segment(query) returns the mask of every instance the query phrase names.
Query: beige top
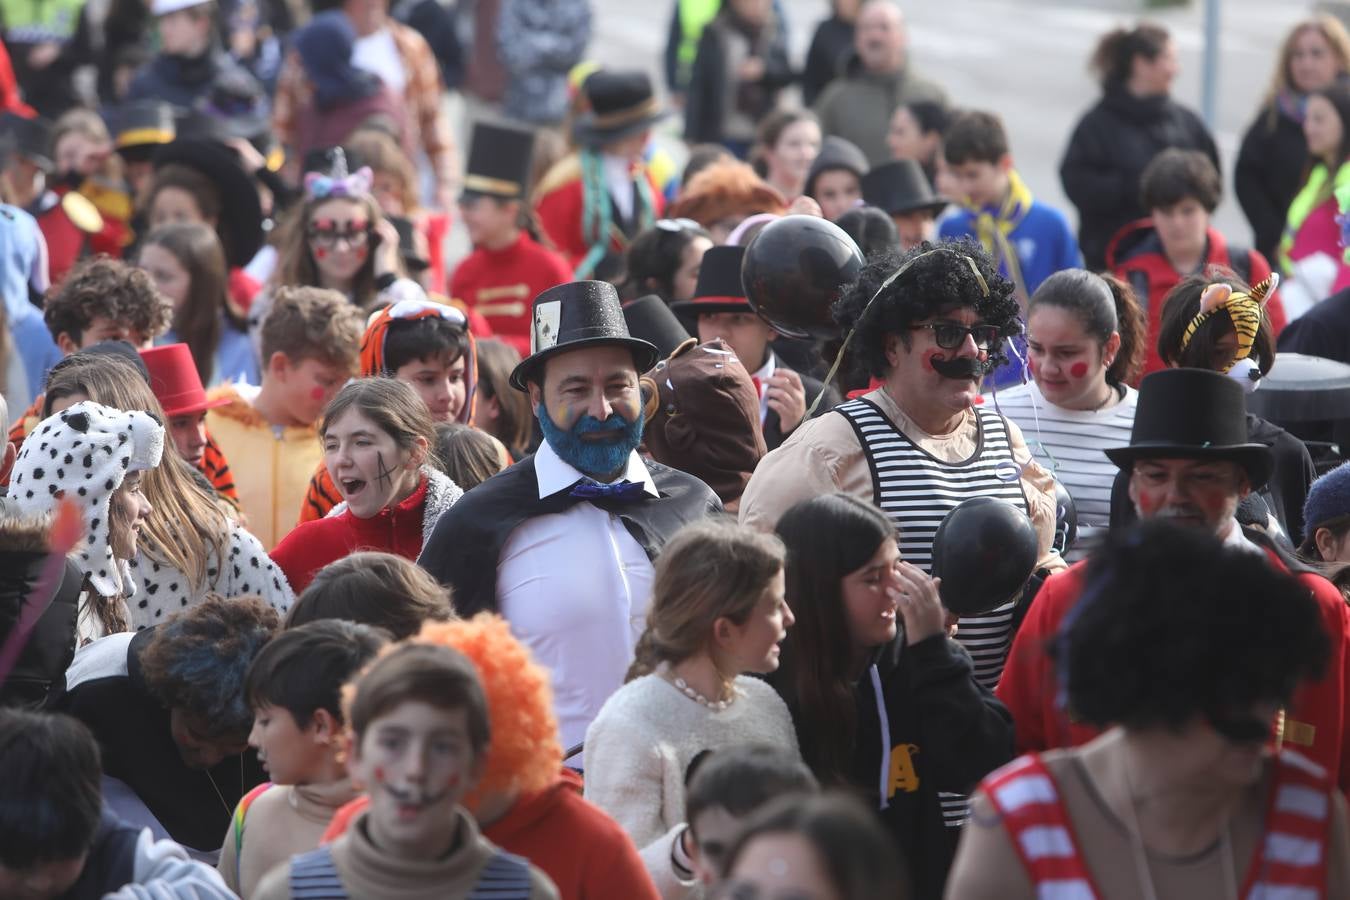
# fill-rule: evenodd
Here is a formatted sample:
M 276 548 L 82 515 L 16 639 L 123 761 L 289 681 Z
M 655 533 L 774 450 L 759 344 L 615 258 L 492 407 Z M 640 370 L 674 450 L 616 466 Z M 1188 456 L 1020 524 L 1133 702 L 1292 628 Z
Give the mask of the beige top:
M 266 873 L 292 856 L 315 849 L 336 810 L 359 795 L 347 778 L 337 782 L 299 786 L 273 786 L 258 796 L 250 806 L 245 817 L 242 848 L 238 857 L 235 849 L 234 816 L 225 836 L 217 868 L 230 889 L 246 898 L 251 896 Z
M 1083 759 L 1090 754 L 1108 752 L 1114 732 L 1080 748 L 1047 752 L 1043 757 L 1056 782 L 1084 862 L 1102 900 L 1137 900 L 1148 896 L 1130 835 L 1131 824 L 1123 821 L 1107 803 Z M 1229 900 L 1231 884 L 1242 890 L 1264 824 L 1273 766 L 1269 761 L 1261 778 L 1244 790 L 1229 826 L 1234 871 L 1232 877 L 1224 876 L 1225 855 L 1220 842 L 1195 855 L 1176 857 L 1146 849 L 1147 868 L 1157 900 L 1201 898 Z M 1025 868 L 985 794 L 981 791 L 974 797 L 971 821 L 966 827 L 944 896 L 956 900 L 1036 900 Z M 1350 844 L 1345 797 L 1332 788 L 1328 856 L 1328 898 L 1350 897 Z
M 451 900 L 468 896 L 476 885 L 481 871 L 497 851 L 497 847 L 481 835 L 473 817 L 462 808 L 457 810 L 459 840 L 457 847 L 443 859 L 428 861 L 412 861 L 394 858 L 371 843 L 367 831 L 368 810 L 360 813 L 347 831 L 331 845 L 334 864 L 347 895 L 354 900 Z M 289 865 L 288 861 L 275 867 L 263 879 L 250 900 L 290 900 Z M 531 865 L 531 900 L 558 900 L 558 891 L 547 875 Z
M 868 460 L 851 423 L 842 414 L 826 414 L 802 423 L 786 441 L 760 461 L 741 498 L 739 521 L 765 531 L 772 530 L 783 513 L 797 503 L 826 493 L 844 492 L 872 502 L 876 494 Z M 1039 565 L 1055 570 L 1065 567 L 1063 561 L 1051 549 L 1057 519 L 1053 476 L 1034 461 L 1018 426 L 1005 418 L 1010 448 L 1015 460 L 1022 465 L 1021 482 L 1040 541 L 1041 555 Z M 862 398 L 875 404 L 896 428 L 920 448 L 940 460 L 956 463 L 969 459 L 978 449 L 975 409 L 966 410 L 959 426 L 946 435 L 931 435 L 920 428 L 899 407 L 884 389 L 877 389 Z

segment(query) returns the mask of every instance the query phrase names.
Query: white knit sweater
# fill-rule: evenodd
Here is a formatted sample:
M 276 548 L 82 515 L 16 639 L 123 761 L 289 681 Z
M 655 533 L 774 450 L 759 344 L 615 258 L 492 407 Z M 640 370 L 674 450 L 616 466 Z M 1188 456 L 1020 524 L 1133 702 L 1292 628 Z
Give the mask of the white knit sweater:
M 716 711 L 691 699 L 660 675 L 650 674 L 626 684 L 608 699 L 586 732 L 585 797 L 603 809 L 625 829 L 640 849 L 649 846 L 685 819 L 685 775 L 691 760 L 702 751 L 755 743 L 798 748 L 790 713 L 777 693 L 761 680 L 743 676 L 734 680 L 739 696 L 726 710 Z

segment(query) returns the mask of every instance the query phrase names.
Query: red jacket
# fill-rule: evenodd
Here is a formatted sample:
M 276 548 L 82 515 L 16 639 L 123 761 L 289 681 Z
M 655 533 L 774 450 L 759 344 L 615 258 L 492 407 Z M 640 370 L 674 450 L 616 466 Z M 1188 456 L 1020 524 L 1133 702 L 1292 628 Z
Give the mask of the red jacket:
M 535 192 L 536 198 L 535 213 L 542 231 L 573 270 L 584 260 L 590 249 L 583 236 L 583 213 L 584 201 L 579 163 L 574 156 L 565 158 L 547 173 Z M 643 175 L 647 180 L 653 202 L 653 216 L 658 219 L 664 210 L 664 197 L 650 173 L 644 169 Z M 627 250 L 627 238 L 616 237 L 610 242 L 609 251 L 621 255 Z
M 540 245 L 522 230 L 514 243 L 500 250 L 476 249 L 458 265 L 449 281 L 451 297 L 464 303 L 487 320 L 493 334 L 511 344 L 524 358 L 530 355 L 531 308 L 534 298 L 546 289 L 572 280 L 572 269 L 559 254 Z
M 1143 375 L 1165 368 L 1157 349 L 1162 309 L 1167 295 L 1184 277 L 1166 258 L 1151 219 L 1145 218 L 1126 225 L 1113 238 L 1106 252 L 1107 267 L 1134 289 L 1148 318 L 1147 355 Z M 1211 227 L 1207 231 L 1208 252 L 1201 269 L 1202 273 L 1215 265 L 1234 268 L 1227 243 L 1222 234 Z M 1248 249 L 1246 266 L 1235 267 L 1239 274 L 1245 273 L 1250 284 L 1255 285 L 1271 275 L 1271 266 L 1261 253 Z M 1273 332 L 1276 337 L 1286 324 L 1286 316 L 1278 292 L 1266 302 L 1267 314 Z
M 369 519 L 356 518 L 349 509 L 338 515 L 301 523 L 284 537 L 270 553 L 272 559 L 283 571 L 297 596 L 305 589 L 319 569 L 358 550 L 372 550 L 392 553 L 415 561 L 422 549 L 424 512 L 428 482 L 424 476 L 417 489 L 397 505 L 385 508 Z
M 483 828 L 483 835 L 507 851 L 524 857 L 550 877 L 558 888 L 562 900 L 606 900 L 613 897 L 628 900 L 659 900 L 659 895 L 632 840 L 609 815 L 582 797 L 582 779 L 573 771 L 564 769 L 555 784 L 538 794 L 521 797 L 504 817 Z M 364 795 L 338 809 L 321 840 L 327 844 L 345 832 L 351 821 L 370 804 Z
M 1019 753 L 1082 745 L 1096 737 L 1101 731 L 1085 723 L 1075 722 L 1060 704 L 1061 686 L 1047 647 L 1058 636 L 1062 621 L 1080 597 L 1088 561 L 1082 561 L 1046 579 L 1013 641 L 996 693 L 1013 715 Z M 1325 675 L 1319 681 L 1301 683 L 1285 713 L 1284 743 L 1325 767 L 1344 792 L 1350 789 L 1350 743 L 1347 739 L 1347 704 L 1350 700 L 1350 663 L 1347 659 L 1347 647 L 1350 642 L 1350 608 L 1338 589 L 1322 576 L 1305 572 L 1296 577 L 1310 589 L 1322 612 L 1323 625 L 1332 646 Z M 1275 553 L 1266 550 L 1272 564 L 1282 571 L 1288 571 Z

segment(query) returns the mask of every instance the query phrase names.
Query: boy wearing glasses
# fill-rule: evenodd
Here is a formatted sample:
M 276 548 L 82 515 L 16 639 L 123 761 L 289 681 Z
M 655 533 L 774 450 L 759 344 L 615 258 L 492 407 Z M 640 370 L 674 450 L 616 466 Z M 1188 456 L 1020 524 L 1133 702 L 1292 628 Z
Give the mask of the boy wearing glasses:
M 998 274 L 994 259 L 977 244 L 970 241 L 936 245 L 925 243 L 904 254 L 886 254 L 871 262 L 833 308 L 844 334 L 853 333 L 847 354 L 882 386 L 800 426 L 784 444 L 761 460 L 741 499 L 740 522 L 768 530 L 792 504 L 823 493 L 842 491 L 878 505 L 899 528 L 901 557 L 929 572 L 934 534 L 945 515 L 963 501 L 976 497 L 993 497 L 1027 511 L 1040 536 L 1040 566 L 1057 570 L 1065 565 L 1051 549 L 1057 513 L 1052 476 L 1033 461 L 1019 429 L 991 406 L 978 403 L 982 378 L 1005 359 L 1004 340 L 1017 329 L 1018 306 L 1011 282 Z M 990 689 L 998 682 L 1011 637 L 1012 602 L 981 616 L 961 618 L 958 638 L 972 655 L 976 679 Z M 959 826 L 964 803 L 951 797 L 949 824 Z
M 512 127 L 482 123 L 475 127 L 459 208 L 474 249 L 458 266 L 450 277 L 450 295 L 484 317 L 493 334 L 511 345 L 524 357 L 530 354 L 530 306 L 533 298 L 552 286 L 571 280 L 571 269 L 560 254 L 539 244 L 521 225 L 532 154 L 533 133 Z

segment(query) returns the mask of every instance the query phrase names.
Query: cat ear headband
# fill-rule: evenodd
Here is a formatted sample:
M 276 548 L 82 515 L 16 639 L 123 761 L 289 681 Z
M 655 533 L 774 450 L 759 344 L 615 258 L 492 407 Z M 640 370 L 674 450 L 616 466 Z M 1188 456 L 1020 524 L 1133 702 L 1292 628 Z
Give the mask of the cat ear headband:
M 369 195 L 373 182 L 373 173 L 369 166 L 363 166 L 354 173 L 349 173 L 345 153 L 340 147 L 333 150 L 333 161 L 329 173 L 325 174 L 314 172 L 307 173 L 304 180 L 304 192 L 307 200 L 323 200 L 333 198 L 355 198 Z

